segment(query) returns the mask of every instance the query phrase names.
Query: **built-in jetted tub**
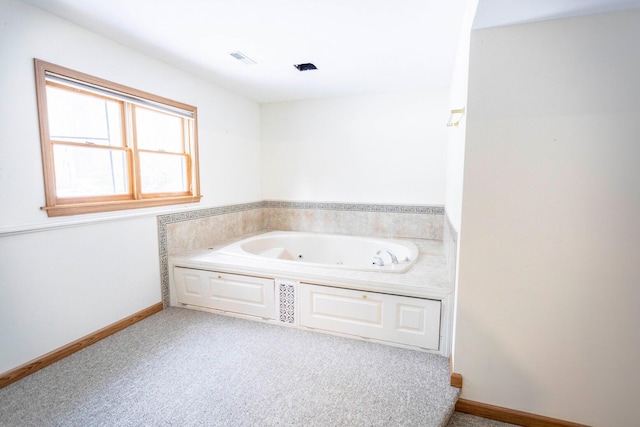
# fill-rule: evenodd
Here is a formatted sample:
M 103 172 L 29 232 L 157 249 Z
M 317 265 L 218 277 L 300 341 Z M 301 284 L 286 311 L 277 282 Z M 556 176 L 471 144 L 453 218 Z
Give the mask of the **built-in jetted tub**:
M 312 233 L 304 232 L 276 231 L 262 234 L 248 238 L 222 248 L 218 252 L 227 255 L 232 255 L 260 259 L 269 259 L 275 262 L 294 263 L 304 263 L 310 266 L 381 272 L 402 273 L 411 268 L 418 258 L 418 249 L 413 242 L 401 240 Z
M 169 260 L 170 302 L 174 305 L 288 326 L 361 338 L 378 342 L 434 352 L 448 357 L 451 344 L 452 285 L 448 279 L 441 241 L 390 239 L 282 231 L 275 231 L 254 236 L 223 247 L 202 248 L 171 256 Z

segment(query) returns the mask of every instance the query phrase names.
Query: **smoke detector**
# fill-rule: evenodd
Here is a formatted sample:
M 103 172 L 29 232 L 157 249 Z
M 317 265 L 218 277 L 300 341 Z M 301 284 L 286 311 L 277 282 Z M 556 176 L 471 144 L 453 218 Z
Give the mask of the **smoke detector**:
M 244 54 L 243 53 L 238 51 L 235 51 L 230 53 L 230 57 L 231 56 L 243 63 L 247 65 L 251 65 L 256 64 L 256 62 L 248 57 Z
M 302 72 L 303 71 L 316 70 L 317 68 L 314 64 L 310 63 L 303 63 L 301 64 L 294 64 L 294 67 L 298 69 L 298 70 Z

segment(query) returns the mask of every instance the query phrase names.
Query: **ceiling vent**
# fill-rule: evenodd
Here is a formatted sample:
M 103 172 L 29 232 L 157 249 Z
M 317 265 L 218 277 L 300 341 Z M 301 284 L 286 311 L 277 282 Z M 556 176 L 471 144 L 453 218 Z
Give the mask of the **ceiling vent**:
M 238 51 L 235 51 L 230 53 L 231 56 L 243 63 L 247 65 L 251 65 L 256 64 L 256 62 L 248 57 L 244 54 L 243 53 Z
M 298 70 L 302 72 L 303 71 L 316 70 L 317 68 L 314 64 L 310 63 L 304 63 L 302 64 L 294 64 L 294 67 L 298 69 Z

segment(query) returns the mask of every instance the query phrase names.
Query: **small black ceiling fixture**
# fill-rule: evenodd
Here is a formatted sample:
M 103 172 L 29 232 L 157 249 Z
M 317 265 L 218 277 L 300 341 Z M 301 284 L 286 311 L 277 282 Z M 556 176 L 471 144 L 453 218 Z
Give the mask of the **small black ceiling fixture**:
M 294 64 L 294 67 L 298 69 L 298 70 L 302 72 L 303 71 L 316 70 L 317 68 L 314 64 L 310 63 L 303 63 L 301 64 Z

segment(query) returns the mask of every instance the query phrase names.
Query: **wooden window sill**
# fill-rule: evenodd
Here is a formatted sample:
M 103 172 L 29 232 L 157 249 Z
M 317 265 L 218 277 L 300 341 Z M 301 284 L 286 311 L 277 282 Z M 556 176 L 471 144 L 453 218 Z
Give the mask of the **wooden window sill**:
M 48 216 L 53 217 L 104 212 L 162 206 L 182 204 L 199 202 L 202 196 L 181 196 L 177 197 L 171 197 L 136 200 L 124 200 L 104 202 L 70 204 L 42 207 L 41 209 L 46 210 Z

